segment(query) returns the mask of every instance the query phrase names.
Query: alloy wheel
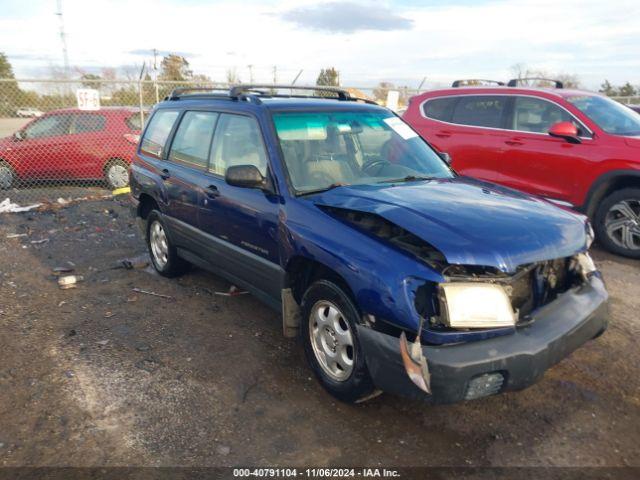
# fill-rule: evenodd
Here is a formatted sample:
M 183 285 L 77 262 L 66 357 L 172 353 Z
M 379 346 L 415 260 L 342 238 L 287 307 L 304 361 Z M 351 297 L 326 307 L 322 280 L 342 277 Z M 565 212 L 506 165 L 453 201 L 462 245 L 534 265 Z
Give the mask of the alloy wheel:
M 324 372 L 332 379 L 338 381 L 343 381 L 349 378 L 354 368 L 354 341 L 351 329 L 338 307 L 329 301 L 321 300 L 313 306 L 309 319 L 309 332 L 311 344 L 316 359 Z
M 621 201 L 613 205 L 606 214 L 604 225 L 608 236 L 616 245 L 629 250 L 640 250 L 640 200 L 634 199 L 630 199 Z
M 159 221 L 154 221 L 151 226 L 149 240 L 153 256 L 157 266 L 161 269 L 165 267 L 168 261 L 169 249 L 167 237 L 164 229 L 162 225 Z
M 113 164 L 108 167 L 107 173 L 107 177 L 110 184 L 112 186 L 115 188 L 121 188 L 126 187 L 129 183 L 129 176 L 127 168 L 125 166 L 118 164 Z
M 12 186 L 14 179 L 14 174 L 12 170 L 8 165 L 4 164 L 0 164 L 0 189 L 8 189 Z

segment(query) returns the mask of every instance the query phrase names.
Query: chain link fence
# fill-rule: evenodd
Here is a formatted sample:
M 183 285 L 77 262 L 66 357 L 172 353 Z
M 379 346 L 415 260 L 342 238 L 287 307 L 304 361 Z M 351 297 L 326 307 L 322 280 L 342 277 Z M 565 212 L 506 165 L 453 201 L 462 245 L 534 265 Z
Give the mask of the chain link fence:
M 229 88 L 226 83 L 160 82 L 149 80 L 30 80 L 0 79 L 0 203 L 8 198 L 11 203 L 20 205 L 37 203 L 66 202 L 70 199 L 105 195 L 128 185 L 128 167 L 134 155 L 140 132 L 150 108 L 170 93 L 174 88 L 195 86 Z M 387 92 L 369 87 L 345 87 L 353 96 L 382 100 Z M 420 92 L 404 88 L 399 91 L 400 106 L 406 103 L 408 97 Z M 635 104 L 640 102 L 640 97 L 617 98 L 621 103 Z
M 160 101 L 174 89 L 181 87 L 205 87 L 230 88 L 226 83 L 160 82 L 149 80 L 75 80 L 33 79 L 0 79 L 0 203 L 8 198 L 12 204 L 46 203 L 59 201 L 63 203 L 73 198 L 104 195 L 128 185 L 128 167 L 134 155 L 139 135 L 147 115 L 154 104 Z M 351 89 L 353 95 L 372 97 L 372 89 Z

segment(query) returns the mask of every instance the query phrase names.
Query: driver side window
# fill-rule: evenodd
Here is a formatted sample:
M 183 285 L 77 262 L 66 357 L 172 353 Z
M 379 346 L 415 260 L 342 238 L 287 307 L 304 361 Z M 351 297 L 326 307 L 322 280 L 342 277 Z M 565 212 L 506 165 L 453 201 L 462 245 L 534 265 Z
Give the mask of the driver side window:
M 70 123 L 70 117 L 67 115 L 50 115 L 37 120 L 26 127 L 24 131 L 26 139 L 50 137 L 64 135 L 69 133 Z
M 569 121 L 575 124 L 573 117 L 568 112 L 556 105 L 548 101 L 530 97 L 515 97 L 512 125 L 513 130 L 546 134 L 553 125 L 557 123 Z M 575 125 L 579 128 L 581 126 Z
M 212 173 L 224 176 L 228 167 L 240 165 L 255 165 L 263 176 L 267 177 L 267 157 L 258 123 L 253 117 L 231 114 L 222 114 L 219 118 L 214 137 L 209 164 L 209 169 Z

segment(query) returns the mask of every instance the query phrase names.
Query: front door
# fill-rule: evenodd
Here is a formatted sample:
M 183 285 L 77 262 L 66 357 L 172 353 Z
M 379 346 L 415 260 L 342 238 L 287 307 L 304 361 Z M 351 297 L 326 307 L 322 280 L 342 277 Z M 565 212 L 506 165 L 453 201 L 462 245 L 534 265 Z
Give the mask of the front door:
M 566 202 L 573 198 L 581 171 L 589 168 L 589 159 L 593 154 L 594 140 L 590 138 L 587 130 L 568 112 L 558 105 L 545 99 L 526 96 L 517 96 L 514 100 L 509 122 L 509 137 L 505 142 L 505 153 L 501 158 L 499 169 L 500 175 L 500 182 L 510 187 L 549 198 Z M 582 137 L 582 143 L 577 144 L 570 143 L 563 139 L 551 137 L 547 132 L 555 123 L 569 121 L 575 123 Z
M 211 174 L 203 196 L 200 218 L 201 229 L 221 240 L 220 246 L 228 251 L 224 259 L 225 268 L 240 280 L 254 286 L 272 298 L 279 298 L 282 278 L 278 252 L 278 220 L 279 204 L 277 196 L 257 189 L 242 188 L 229 185 L 223 180 L 227 167 L 238 165 L 255 165 L 265 178 L 269 176 L 268 159 L 258 121 L 252 116 L 222 113 L 219 118 L 211 151 L 209 170 Z
M 66 178 L 65 170 L 68 159 L 74 153 L 73 140 L 69 135 L 71 118 L 69 114 L 52 114 L 40 118 L 28 124 L 22 131 L 22 139 L 15 141 L 10 153 L 20 177 L 27 180 L 58 179 Z

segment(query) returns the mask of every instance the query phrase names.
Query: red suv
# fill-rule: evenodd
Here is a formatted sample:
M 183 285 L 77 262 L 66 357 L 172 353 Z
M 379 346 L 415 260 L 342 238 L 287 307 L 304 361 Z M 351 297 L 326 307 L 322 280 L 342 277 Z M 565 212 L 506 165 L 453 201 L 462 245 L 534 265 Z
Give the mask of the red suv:
M 502 184 L 545 197 L 554 203 L 580 210 L 592 219 L 599 242 L 612 252 L 640 259 L 640 114 L 602 95 L 583 91 L 563 89 L 561 82 L 553 81 L 556 88 L 522 88 L 513 80 L 506 85 L 460 88 L 461 81 L 454 82 L 452 88 L 427 92 L 412 98 L 403 118 L 439 151 L 448 153 L 458 173 Z
M 128 185 L 128 167 L 134 154 L 141 127 L 141 120 L 139 110 L 122 107 L 107 107 L 96 111 L 88 111 L 76 109 L 67 109 L 51 111 L 28 123 L 10 137 L 0 139 L 0 189 L 6 189 L 18 185 L 30 185 L 41 180 L 105 180 L 111 188 L 119 188 Z

